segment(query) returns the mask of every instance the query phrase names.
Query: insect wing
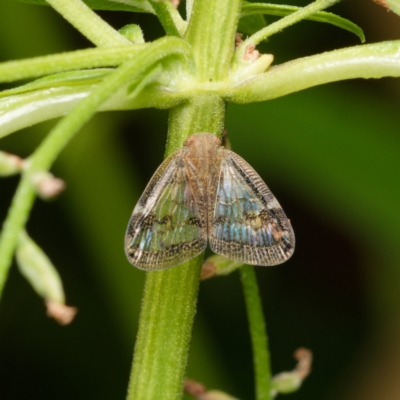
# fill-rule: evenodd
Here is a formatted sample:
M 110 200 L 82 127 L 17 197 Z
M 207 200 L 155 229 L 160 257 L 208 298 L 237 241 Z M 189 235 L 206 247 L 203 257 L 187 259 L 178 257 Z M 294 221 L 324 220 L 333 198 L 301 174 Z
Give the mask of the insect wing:
M 180 151 L 166 159 L 153 176 L 133 211 L 128 227 L 125 240 L 126 255 L 131 263 L 140 269 L 149 270 L 156 270 L 168 268 L 182 263 L 194 257 L 204 251 L 207 242 L 204 224 L 199 216 L 198 206 L 186 175 L 186 167 Z
M 266 185 L 252 167 L 235 153 L 225 150 L 225 154 L 221 164 L 220 174 L 217 187 L 214 207 L 209 218 L 209 237 L 211 249 L 216 253 L 230 259 L 248 264 L 268 266 L 280 264 L 288 259 L 294 251 L 294 234 L 290 223 L 278 202 Z

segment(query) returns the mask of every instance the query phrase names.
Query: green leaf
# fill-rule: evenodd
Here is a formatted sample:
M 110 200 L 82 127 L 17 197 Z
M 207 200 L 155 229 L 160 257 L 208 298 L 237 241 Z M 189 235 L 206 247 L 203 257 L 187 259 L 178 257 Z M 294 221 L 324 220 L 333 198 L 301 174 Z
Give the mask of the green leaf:
M 280 5 L 260 3 L 255 3 L 243 2 L 241 17 L 246 17 L 251 15 L 264 14 L 275 16 L 281 16 L 283 17 L 291 14 L 301 9 L 300 7 L 284 5 Z M 319 11 L 306 19 L 321 22 L 328 23 L 353 33 L 359 37 L 362 43 L 365 42 L 365 37 L 362 29 L 357 25 L 346 19 L 325 11 Z M 400 0 L 390 0 L 398 3 Z
M 263 15 L 259 14 L 253 14 L 255 15 L 251 15 L 243 16 L 239 21 L 238 27 L 237 31 L 244 34 L 248 34 L 250 35 L 265 27 L 267 24 Z
M 90 95 L 91 92 L 97 85 L 82 85 L 82 86 L 50 88 L 36 90 L 1 98 L 0 101 L 0 138 L 6 136 L 26 127 L 54 118 L 60 117 L 68 113 L 84 98 Z
M 21 172 L 22 168 L 23 168 L 23 160 L 19 157 L 15 155 L 0 151 L 0 177 L 4 177 L 14 175 Z
M 91 9 L 98 10 L 124 11 L 150 13 L 154 14 L 154 10 L 150 4 L 147 0 L 83 0 Z M 10 1 L 15 1 L 39 5 L 49 5 L 45 0 L 7 0 Z
M 224 97 L 228 101 L 242 104 L 252 102 L 265 101 L 319 85 L 342 80 L 360 78 L 369 79 L 373 78 L 378 79 L 386 76 L 395 77 L 400 77 L 400 65 L 399 60 L 400 40 L 364 45 L 360 45 L 293 60 L 270 69 L 265 73 L 256 75 L 225 91 Z
M 48 257 L 40 247 L 23 231 L 20 235 L 19 241 L 16 253 L 17 263 L 21 273 L 29 282 L 37 293 L 46 300 L 51 300 L 64 305 L 65 297 L 60 276 Z
M 12 95 L 27 93 L 40 89 L 47 89 L 57 87 L 67 87 L 85 84 L 91 84 L 99 82 L 108 74 L 114 70 L 110 68 L 98 68 L 100 69 L 95 69 L 79 71 L 74 71 L 56 74 L 39 79 L 27 84 L 8 90 L 0 91 L 0 98 Z
M 129 24 L 127 25 L 126 25 L 120 29 L 119 28 L 119 33 L 124 36 L 133 43 L 145 43 L 143 33 L 139 25 L 133 24 Z

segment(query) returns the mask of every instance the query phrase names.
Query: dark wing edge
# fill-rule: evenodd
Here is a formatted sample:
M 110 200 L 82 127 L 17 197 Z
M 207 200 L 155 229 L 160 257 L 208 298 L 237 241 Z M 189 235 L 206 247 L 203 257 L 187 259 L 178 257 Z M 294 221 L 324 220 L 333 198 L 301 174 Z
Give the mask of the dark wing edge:
M 288 219 L 275 197 L 254 169 L 242 158 L 229 150 L 225 150 L 224 158 L 222 162 L 212 218 L 209 222 L 209 239 L 211 249 L 216 253 L 232 260 L 252 265 L 269 266 L 281 264 L 290 258 L 294 251 L 295 241 L 294 232 Z
M 184 161 L 180 150 L 165 160 L 156 171 L 143 193 L 133 211 L 125 236 L 125 249 L 126 255 L 131 264 L 141 269 L 149 271 L 165 269 L 178 265 L 193 258 L 202 252 L 206 247 L 207 241 L 205 229 L 199 215 L 197 202 L 187 179 Z

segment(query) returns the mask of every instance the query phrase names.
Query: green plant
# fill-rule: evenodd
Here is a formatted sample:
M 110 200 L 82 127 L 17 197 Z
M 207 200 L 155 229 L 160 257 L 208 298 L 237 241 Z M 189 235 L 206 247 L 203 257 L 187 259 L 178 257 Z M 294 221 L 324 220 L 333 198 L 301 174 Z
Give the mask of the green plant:
M 305 58 L 271 68 L 272 57 L 268 55 L 257 56 L 253 48 L 261 41 L 302 19 L 311 18 L 329 22 L 363 36 L 359 28 L 347 21 L 321 11 L 336 2 L 320 0 L 302 9 L 232 1 L 200 1 L 187 3 L 190 20 L 187 24 L 169 2 L 143 1 L 134 6 L 120 6 L 128 11 L 153 12 L 158 16 L 168 36 L 151 43 L 144 43 L 140 29 L 134 26 L 126 27 L 118 34 L 79 1 L 52 0 L 48 2 L 98 47 L 93 49 L 27 60 L 3 63 L 0 68 L 2 82 L 48 76 L 23 86 L 3 92 L 0 106 L 5 118 L 0 135 L 4 136 L 26 126 L 70 112 L 49 134 L 33 155 L 10 172 L 22 172 L 22 178 L 3 228 L 0 247 L 0 283 L 3 288 L 19 237 L 24 228 L 38 188 L 34 182 L 54 179 L 46 174 L 61 150 L 96 111 L 152 107 L 169 109 L 169 136 L 166 157 L 181 146 L 187 135 L 201 131 L 221 134 L 224 124 L 225 102 L 244 103 L 267 100 L 322 83 L 358 77 L 367 78 L 400 75 L 398 41 L 359 46 Z M 169 271 L 148 273 L 129 398 L 176 398 L 180 395 L 195 308 L 202 256 Z M 233 45 L 240 15 L 244 26 L 249 15 L 256 15 L 261 28 L 238 46 L 235 51 Z M 257 366 L 257 399 L 270 398 L 269 362 L 262 362 Z M 289 16 L 265 27 L 258 17 L 264 13 Z M 111 7 L 107 1 L 88 3 L 94 9 Z M 256 345 L 255 359 L 263 353 L 266 361 L 265 346 Z M 173 367 L 164 363 L 164 359 L 177 360 Z M 53 100 L 62 98 L 62 107 Z M 11 160 L 5 156 L 7 168 Z

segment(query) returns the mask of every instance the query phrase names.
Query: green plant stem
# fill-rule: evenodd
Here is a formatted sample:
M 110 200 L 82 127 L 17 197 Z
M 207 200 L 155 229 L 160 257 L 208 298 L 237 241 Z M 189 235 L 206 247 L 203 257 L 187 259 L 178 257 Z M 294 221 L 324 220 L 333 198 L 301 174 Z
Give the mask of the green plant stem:
M 253 352 L 253 358 L 255 378 L 256 400 L 271 400 L 271 380 L 270 357 L 268 347 L 268 338 L 266 330 L 266 325 L 263 314 L 261 301 L 258 288 L 254 267 L 249 265 L 244 265 L 239 269 L 241 278 L 248 318 Z
M 161 0 L 163 1 L 155 0 L 149 0 L 149 2 L 152 6 L 164 29 L 167 35 L 177 36 L 179 37 L 183 36 L 187 24 L 182 18 L 177 10 L 173 6 L 170 0 Z
M 0 296 L 7 277 L 13 254 L 15 250 L 19 234 L 25 225 L 35 197 L 34 189 L 31 183 L 31 177 L 34 172 L 48 169 L 68 142 L 91 117 L 99 107 L 105 101 L 129 81 L 138 81 L 140 77 L 146 82 L 146 75 L 153 75 L 155 66 L 164 58 L 174 55 L 182 55 L 186 52 L 181 48 L 171 48 L 169 38 L 163 38 L 153 43 L 150 47 L 134 60 L 125 63 L 103 81 L 88 97 L 83 100 L 72 110 L 70 114 L 59 122 L 33 154 L 27 162 L 27 166 L 12 202 L 8 215 L 4 223 L 0 241 Z M 136 90 L 130 94 L 134 98 L 145 85 L 138 83 Z
M 400 40 L 351 47 L 302 58 L 285 63 L 270 69 L 265 73 L 257 75 L 227 90 L 224 98 L 228 101 L 243 104 L 258 101 L 266 101 L 311 87 L 341 80 L 359 78 L 380 78 L 389 76 L 394 77 L 400 77 Z
M 320 11 L 340 1 L 341 0 L 316 0 L 316 1 L 298 11 L 291 14 L 271 24 L 252 35 L 248 39 L 244 40 L 238 48 L 236 54 L 236 62 L 240 63 L 245 53 L 246 49 L 249 45 L 256 45 L 262 41 L 266 39 L 272 35 L 281 31 L 285 28 L 290 26 L 304 19 L 305 19 L 319 11 Z
M 176 400 L 182 396 L 184 374 L 186 367 L 192 328 L 196 307 L 200 273 L 203 258 L 202 254 L 197 257 L 183 264 L 164 271 L 147 273 L 133 364 L 128 391 L 127 400 Z M 172 110 L 170 114 L 169 137 L 166 156 L 181 147 L 182 143 L 189 135 L 198 131 L 206 131 L 220 134 L 225 114 L 224 102 L 218 97 L 207 96 L 195 100 Z M 214 110 L 211 118 L 209 110 Z
M 168 270 L 147 273 L 139 324 L 139 329 L 135 349 L 134 359 L 128 391 L 127 400 L 150 400 L 154 399 L 175 400 L 180 398 L 183 388 L 183 378 L 186 366 L 198 291 L 200 270 L 203 258 L 203 254 L 181 265 Z
M 193 7 L 189 25 L 186 32 L 185 37 L 192 46 L 197 70 L 196 76 L 199 81 L 214 82 L 218 80 L 226 79 L 229 69 L 234 50 L 234 44 L 236 29 L 240 14 L 241 5 L 241 1 L 237 0 L 225 1 L 227 0 L 213 1 L 198 0 L 193 3 Z
M 212 132 L 219 136 L 223 129 L 224 125 L 224 119 L 222 118 L 225 114 L 225 110 L 226 106 L 224 101 L 219 96 L 213 95 L 204 95 L 193 98 L 190 101 L 172 109 L 169 115 L 169 132 L 166 153 L 166 157 L 173 153 L 175 149 L 180 148 L 187 137 L 192 134 L 198 132 Z M 209 116 L 208 118 L 204 118 L 205 114 Z M 210 117 L 215 116 L 214 118 Z
M 241 13 L 241 17 L 253 15 L 263 14 L 275 16 L 287 16 L 302 9 L 300 7 L 284 5 L 280 5 L 261 3 L 252 3 L 244 2 Z M 319 22 L 328 23 L 330 24 L 346 30 L 355 34 L 361 39 L 361 42 L 365 42 L 365 37 L 361 28 L 347 19 L 338 16 L 332 13 L 323 11 L 319 11 L 304 19 Z
M 192 260 L 167 270 L 158 272 L 151 272 L 147 274 L 134 358 L 128 392 L 128 400 L 176 400 L 182 398 L 183 384 L 196 305 L 201 265 L 203 254 Z M 215 81 L 225 77 L 229 67 L 233 52 L 233 45 L 240 8 L 240 0 L 198 0 L 194 5 L 193 11 L 185 38 L 191 44 L 196 66 L 195 76 L 200 82 L 210 80 Z M 166 156 L 178 149 L 189 135 L 198 132 L 209 132 L 220 136 L 225 116 L 225 105 L 220 96 L 205 94 L 200 95 L 170 111 L 168 142 Z
M 0 82 L 10 82 L 24 79 L 33 78 L 56 73 L 61 72 L 87 68 L 110 67 L 117 66 L 127 61 L 134 59 L 151 44 L 131 44 L 128 46 L 121 46 L 113 48 L 101 48 L 81 50 L 59 54 L 25 59 L 26 60 L 8 61 L 0 64 Z
M 97 46 L 102 47 L 121 46 L 131 44 L 131 42 L 108 24 L 102 19 L 83 2 L 80 0 L 46 0 L 48 4 L 49 4 L 89 40 Z

